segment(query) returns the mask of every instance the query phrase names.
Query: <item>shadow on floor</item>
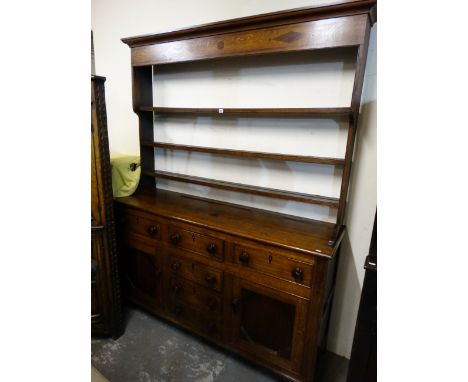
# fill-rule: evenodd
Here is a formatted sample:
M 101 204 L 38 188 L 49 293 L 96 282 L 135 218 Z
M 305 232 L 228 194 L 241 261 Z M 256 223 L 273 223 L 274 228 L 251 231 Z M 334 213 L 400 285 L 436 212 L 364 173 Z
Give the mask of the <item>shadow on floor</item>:
M 117 340 L 107 339 L 92 339 L 92 364 L 111 382 L 227 382 L 269 382 L 278 380 L 274 375 L 208 343 L 197 337 L 175 327 L 162 320 L 136 308 L 130 308 L 128 312 L 126 329 L 124 334 Z M 348 360 L 331 353 L 326 352 L 319 359 L 316 382 L 344 382 L 346 378 Z

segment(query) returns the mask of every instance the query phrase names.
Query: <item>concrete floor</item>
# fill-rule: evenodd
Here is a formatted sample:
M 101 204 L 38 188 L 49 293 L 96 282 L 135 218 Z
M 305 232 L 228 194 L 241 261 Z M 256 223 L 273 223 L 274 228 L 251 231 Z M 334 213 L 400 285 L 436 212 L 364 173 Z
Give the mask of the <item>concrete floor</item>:
M 125 333 L 118 340 L 106 339 L 92 339 L 92 365 L 104 375 L 111 382 L 183 382 L 187 381 L 200 382 L 266 382 L 277 381 L 275 376 L 254 365 L 243 361 L 239 358 L 220 349 L 143 311 L 133 308 L 129 308 Z M 348 360 L 330 353 L 326 353 L 319 361 L 316 382 L 344 382 L 346 378 Z

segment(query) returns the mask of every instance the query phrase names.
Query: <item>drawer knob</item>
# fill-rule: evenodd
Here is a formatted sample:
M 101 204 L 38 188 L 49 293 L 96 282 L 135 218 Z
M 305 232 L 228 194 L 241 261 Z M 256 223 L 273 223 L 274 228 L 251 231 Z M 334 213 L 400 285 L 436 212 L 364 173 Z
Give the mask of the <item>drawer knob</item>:
M 212 275 L 206 275 L 205 278 L 205 280 L 208 284 L 213 285 L 216 281 L 216 277 Z
M 249 261 L 249 255 L 246 251 L 242 251 L 239 256 L 239 261 L 244 265 L 248 265 Z
M 209 298 L 207 302 L 207 306 L 212 310 L 215 310 L 217 306 L 217 302 L 216 299 L 211 297 L 212 298 Z
M 209 243 L 211 244 L 208 244 L 207 249 L 206 247 L 207 252 L 213 255 L 217 253 L 217 245 L 213 243 Z
M 147 231 L 150 235 L 154 235 L 156 234 L 158 230 L 156 226 L 152 225 L 150 225 L 149 227 L 148 225 Z
M 175 245 L 179 243 L 181 240 L 181 235 L 177 233 L 176 234 L 172 234 L 170 237 L 170 239 L 171 243 Z
M 303 270 L 301 268 L 297 267 L 292 272 L 292 276 L 297 280 L 302 280 L 303 276 Z
M 176 271 L 180 269 L 181 266 L 180 262 L 175 262 L 171 264 L 171 266 L 172 270 Z
M 181 291 L 182 287 L 180 284 L 175 284 L 172 289 L 173 289 L 174 294 L 178 294 Z

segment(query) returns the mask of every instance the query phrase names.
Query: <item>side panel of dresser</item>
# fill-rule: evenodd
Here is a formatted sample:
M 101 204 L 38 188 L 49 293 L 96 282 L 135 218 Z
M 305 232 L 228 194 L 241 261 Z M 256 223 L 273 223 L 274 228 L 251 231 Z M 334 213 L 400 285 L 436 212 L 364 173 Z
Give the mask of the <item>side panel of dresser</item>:
M 120 297 L 120 290 L 118 277 L 113 216 L 113 205 L 110 175 L 110 163 L 108 145 L 104 91 L 104 79 L 98 78 L 91 80 L 91 232 L 92 236 L 91 251 L 91 304 L 92 308 L 91 315 L 92 335 L 117 337 L 121 334 L 122 328 Z
M 327 277 L 330 261 L 324 258 L 306 257 L 295 253 L 186 223 L 132 209 L 119 205 L 117 210 L 119 225 L 121 272 L 125 294 L 130 301 L 254 362 L 272 369 L 291 380 L 304 381 L 312 380 L 321 323 L 320 319 L 326 295 Z

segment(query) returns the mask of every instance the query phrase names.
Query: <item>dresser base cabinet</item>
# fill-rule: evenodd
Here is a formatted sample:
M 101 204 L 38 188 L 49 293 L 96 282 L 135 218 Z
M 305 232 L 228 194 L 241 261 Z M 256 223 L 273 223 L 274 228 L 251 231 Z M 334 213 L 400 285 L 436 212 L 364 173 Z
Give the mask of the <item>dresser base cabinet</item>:
M 331 300 L 336 253 L 344 230 L 343 226 L 332 247 L 327 243 L 337 235 L 335 225 L 244 207 L 198 198 L 163 190 L 139 189 L 134 196 L 116 199 L 118 219 L 119 259 L 124 294 L 129 301 L 251 361 L 270 369 L 288 380 L 312 382 L 321 333 L 326 328 L 328 311 L 326 302 Z M 260 230 L 249 230 L 247 224 L 258 226 Z M 297 242 L 302 242 L 302 247 L 292 247 Z

